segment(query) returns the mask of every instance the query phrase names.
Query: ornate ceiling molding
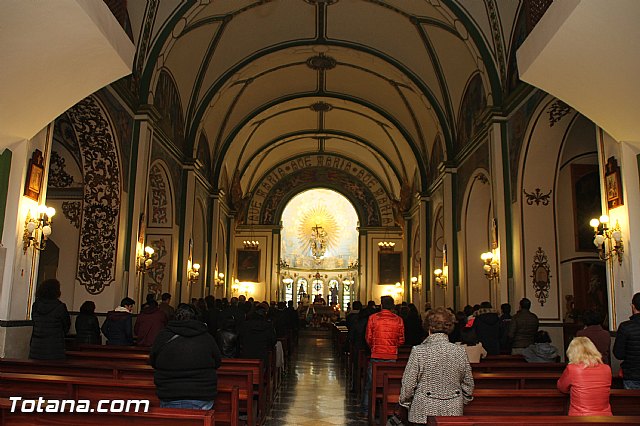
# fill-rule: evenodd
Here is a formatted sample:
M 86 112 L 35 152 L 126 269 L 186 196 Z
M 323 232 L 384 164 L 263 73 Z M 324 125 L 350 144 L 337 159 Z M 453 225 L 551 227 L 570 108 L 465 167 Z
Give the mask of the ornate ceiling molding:
M 377 176 L 358 163 L 334 154 L 319 153 L 314 155 L 304 155 L 289 159 L 270 170 L 253 188 L 250 196 L 243 199 L 240 215 L 241 222 L 252 224 L 277 224 L 285 206 L 292 197 L 303 190 L 313 188 L 330 188 L 342 193 L 353 203 L 358 213 L 361 226 L 394 226 L 399 225 L 396 202 L 389 195 Z

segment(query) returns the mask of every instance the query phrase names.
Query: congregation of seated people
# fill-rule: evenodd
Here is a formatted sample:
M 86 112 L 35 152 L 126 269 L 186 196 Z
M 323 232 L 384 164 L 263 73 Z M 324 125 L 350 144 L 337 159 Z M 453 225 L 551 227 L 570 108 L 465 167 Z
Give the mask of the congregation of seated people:
M 459 311 L 426 305 L 422 314 L 414 304 L 404 302 L 396 305 L 391 296 L 383 296 L 379 306 L 370 300 L 365 307 L 359 300 L 353 302 L 344 319 L 335 324 L 344 327 L 345 339 L 340 350 L 347 355 L 349 391 L 359 394 L 365 421 L 386 423 L 389 412 L 387 400 L 394 402 L 397 411 L 413 424 L 425 424 L 440 416 L 461 416 L 467 413 L 486 413 L 482 408 L 496 393 L 490 385 L 496 378 L 515 382 L 514 395 L 527 388 L 526 381 L 551 380 L 557 390 L 568 395 L 568 416 L 609 416 L 627 413 L 628 406 L 608 402 L 625 399 L 628 394 L 612 393 L 611 355 L 622 361 L 623 387 L 629 390 L 640 388 L 639 366 L 640 356 L 640 296 L 639 292 L 632 298 L 632 318 L 620 325 L 613 352 L 609 354 L 610 336 L 602 327 L 602 317 L 595 312 L 585 312 L 585 326 L 569 344 L 566 364 L 561 364 L 561 351 L 554 345 L 548 332 L 540 329 L 539 318 L 531 310 L 531 301 L 523 297 L 516 313 L 512 315 L 510 305 L 504 303 L 498 313 L 488 301 Z M 261 302 L 242 296 L 228 300 L 209 296 L 172 308 L 170 294 L 164 293 L 160 303 L 150 294 L 137 317 L 132 313 L 136 302 L 126 296 L 114 310 L 108 312 L 101 327 L 95 312 L 95 304 L 89 300 L 82 305 L 75 321 L 75 345 L 100 345 L 104 334 L 107 346 L 147 347 L 159 407 L 207 410 L 214 408 L 217 391 L 216 372 L 226 359 L 258 359 L 262 368 L 261 377 L 266 377 L 273 354 L 283 350 L 278 338 L 292 338 L 306 322 L 303 305 L 295 310 L 292 302 Z M 65 304 L 60 301 L 60 283 L 54 279 L 45 281 L 38 286 L 32 310 L 33 328 L 29 357 L 35 360 L 64 360 L 71 320 Z M 385 386 L 395 382 L 393 390 L 381 388 L 379 372 L 395 365 L 401 368 L 384 377 Z M 259 394 L 271 386 L 260 381 Z

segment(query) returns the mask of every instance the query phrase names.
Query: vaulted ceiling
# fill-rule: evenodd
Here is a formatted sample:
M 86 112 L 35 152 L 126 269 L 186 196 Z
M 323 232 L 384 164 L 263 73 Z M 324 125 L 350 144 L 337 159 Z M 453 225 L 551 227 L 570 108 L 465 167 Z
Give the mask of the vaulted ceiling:
M 487 9 L 473 11 L 475 17 L 452 1 L 299 0 L 249 1 L 220 0 L 156 11 L 165 18 L 164 30 L 158 26 L 155 42 L 159 46 L 148 86 L 148 103 L 153 103 L 155 85 L 161 72 L 168 72 L 177 86 L 185 124 L 185 134 L 194 152 L 203 131 L 210 145 L 214 180 L 240 173 L 243 192 L 249 192 L 266 170 L 293 156 L 322 151 L 356 159 L 377 175 L 390 193 L 399 196 L 401 186 L 406 183 L 418 189 L 426 187 L 427 168 L 435 141 L 441 140 L 445 151 L 437 156 L 444 158 L 453 151 L 464 93 L 472 79 L 479 80 L 486 105 L 493 105 L 500 92 L 499 64 L 493 60 L 496 50 L 506 50 L 503 41 L 491 35 Z M 517 6 L 502 12 L 515 17 Z

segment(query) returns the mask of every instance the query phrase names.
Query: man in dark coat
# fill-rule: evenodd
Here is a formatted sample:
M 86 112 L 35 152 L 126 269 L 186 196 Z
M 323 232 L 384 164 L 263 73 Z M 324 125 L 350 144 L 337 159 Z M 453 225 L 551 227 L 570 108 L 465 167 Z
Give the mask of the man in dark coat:
M 149 300 L 146 305 L 138 316 L 135 325 L 134 330 L 137 340 L 135 345 L 142 346 L 152 346 L 157 336 L 162 329 L 164 329 L 168 322 L 166 314 L 160 310 L 156 301 L 154 300 Z
M 132 317 L 131 312 L 135 303 L 133 299 L 126 297 L 121 301 L 121 305 L 113 311 L 109 311 L 101 329 L 107 340 L 107 345 L 133 345 Z
M 632 315 L 628 321 L 622 322 L 618 328 L 616 338 L 613 349 L 613 353 L 616 358 L 622 361 L 621 367 L 623 372 L 623 381 L 625 389 L 640 389 L 640 292 L 635 294 L 632 299 Z
M 33 328 L 30 346 L 29 358 L 34 359 L 65 359 L 65 336 L 68 332 L 70 327 L 70 317 L 65 304 L 58 300 L 61 294 L 59 281 L 55 279 L 50 279 L 42 282 L 37 288 L 35 301 L 32 307 L 32 312 Z
M 534 338 L 538 330 L 539 324 L 538 317 L 530 311 L 531 301 L 524 297 L 520 302 L 520 310 L 513 316 L 509 326 L 509 331 L 508 333 L 512 348 L 512 354 L 522 354 L 525 349 L 530 345 L 534 343 Z
M 216 370 L 221 364 L 221 353 L 213 337 L 208 331 L 207 325 L 197 319 L 198 313 L 193 306 L 186 304 L 181 304 L 176 308 L 175 319 L 169 322 L 167 327 L 159 333 L 151 349 L 150 356 L 150 362 L 154 369 L 154 379 L 157 394 L 162 408 L 179 408 L 209 410 L 213 408 L 214 399 L 217 393 L 217 377 Z
M 239 337 L 240 349 L 240 358 L 259 359 L 263 359 L 263 368 L 266 368 L 268 361 L 268 352 L 274 348 L 276 341 L 276 337 L 274 328 L 271 322 L 267 321 L 266 316 L 268 308 L 262 304 L 257 306 L 254 312 L 250 314 L 248 318 L 240 327 Z
M 501 323 L 500 318 L 496 311 L 493 310 L 490 302 L 481 302 L 480 309 L 476 312 L 476 316 L 472 327 L 478 339 L 482 344 L 488 355 L 498 355 L 500 352 Z

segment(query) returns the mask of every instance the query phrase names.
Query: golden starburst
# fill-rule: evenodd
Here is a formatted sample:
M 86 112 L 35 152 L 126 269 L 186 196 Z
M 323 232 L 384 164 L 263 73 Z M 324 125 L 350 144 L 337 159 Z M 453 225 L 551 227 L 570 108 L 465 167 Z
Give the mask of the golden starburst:
M 325 205 L 317 205 L 304 212 L 300 217 L 297 226 L 297 232 L 298 240 L 302 249 L 303 253 L 310 253 L 312 245 L 312 229 L 316 226 L 321 226 L 326 233 L 326 245 L 328 252 L 335 248 L 339 240 L 340 227 L 337 221 Z

